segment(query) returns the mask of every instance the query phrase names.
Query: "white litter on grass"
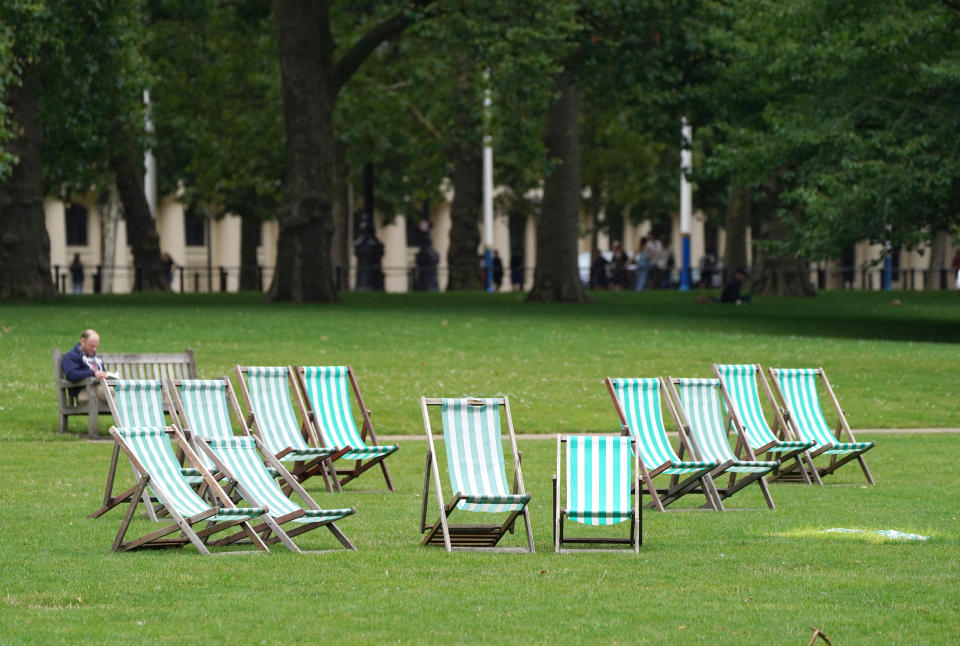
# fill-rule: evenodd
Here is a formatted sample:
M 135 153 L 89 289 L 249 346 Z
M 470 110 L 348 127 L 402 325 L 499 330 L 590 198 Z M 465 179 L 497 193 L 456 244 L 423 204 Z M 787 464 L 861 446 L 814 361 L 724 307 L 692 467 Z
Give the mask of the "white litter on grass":
M 875 533 L 886 538 L 897 540 L 903 540 L 926 541 L 930 537 L 918 534 L 900 532 L 897 530 L 889 529 L 887 530 L 876 530 Z M 821 533 L 874 533 L 869 530 L 841 528 L 831 528 L 822 531 Z

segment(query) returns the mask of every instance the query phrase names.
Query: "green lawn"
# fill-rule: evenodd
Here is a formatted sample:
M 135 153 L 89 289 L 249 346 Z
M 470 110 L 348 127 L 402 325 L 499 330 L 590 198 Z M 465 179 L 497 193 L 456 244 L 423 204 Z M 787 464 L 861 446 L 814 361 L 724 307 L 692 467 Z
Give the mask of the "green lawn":
M 6 376 L 0 382 L 0 566 L 6 574 L 0 605 L 0 643 L 313 642 L 328 638 L 347 643 L 390 642 L 807 644 L 814 625 L 838 644 L 956 643 L 960 638 L 957 484 L 956 434 L 860 434 L 879 445 L 866 456 L 878 485 L 866 488 L 856 466 L 848 466 L 825 487 L 773 486 L 776 511 L 767 511 L 755 485 L 729 502 L 750 511 L 645 513 L 641 554 L 553 555 L 550 478 L 554 470 L 554 441 L 521 441 L 538 553 L 534 555 L 453 554 L 417 546 L 425 442 L 405 440 L 390 461 L 398 493 L 386 494 L 373 472 L 336 497 L 308 483 L 321 504 L 357 506 L 358 514 L 340 523 L 359 551 L 295 556 L 277 547 L 268 555 L 199 556 L 193 549 L 118 555 L 109 551 L 123 511 L 92 521 L 86 515 L 100 503 L 111 443 L 82 441 L 85 421 L 73 420 L 69 436 L 57 435 L 49 349 L 70 347 L 81 328 L 92 325 L 101 332 L 103 351 L 156 351 L 195 348 L 202 377 L 228 373 L 234 364 L 352 363 L 381 433 L 421 434 L 417 396 L 509 394 L 518 432 L 616 431 L 615 417 L 601 383 L 603 376 L 708 376 L 711 361 L 752 362 L 787 367 L 824 366 L 854 427 L 960 427 L 955 398 L 960 351 L 960 302 L 955 294 L 823 294 L 812 300 L 762 299 L 746 308 L 694 304 L 692 295 L 671 293 L 602 294 L 592 306 L 525 306 L 514 295 L 349 295 L 337 306 L 267 306 L 254 296 L 78 297 L 51 304 L 0 305 L 0 344 Z M 874 534 L 824 534 L 832 527 L 897 530 L 931 536 L 926 542 L 885 541 Z M 330 536 L 313 531 L 298 540 L 306 550 L 335 546 Z M 137 519 L 135 529 L 149 531 L 150 523 Z

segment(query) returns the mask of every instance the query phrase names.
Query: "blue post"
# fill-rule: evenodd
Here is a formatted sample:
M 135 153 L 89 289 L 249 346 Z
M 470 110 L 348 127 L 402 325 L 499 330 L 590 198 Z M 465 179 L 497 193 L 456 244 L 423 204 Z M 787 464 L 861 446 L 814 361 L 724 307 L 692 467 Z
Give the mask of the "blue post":
M 893 273 L 893 266 L 892 257 L 888 255 L 884 261 L 884 266 L 882 274 L 882 291 L 891 291 L 892 287 Z
M 491 249 L 487 248 L 484 253 L 485 265 L 485 283 L 486 291 L 491 293 L 494 292 L 493 275 L 493 257 Z
M 690 272 L 690 239 L 689 234 L 683 234 L 681 242 L 681 252 L 682 258 L 681 271 L 679 291 L 689 291 L 691 287 Z

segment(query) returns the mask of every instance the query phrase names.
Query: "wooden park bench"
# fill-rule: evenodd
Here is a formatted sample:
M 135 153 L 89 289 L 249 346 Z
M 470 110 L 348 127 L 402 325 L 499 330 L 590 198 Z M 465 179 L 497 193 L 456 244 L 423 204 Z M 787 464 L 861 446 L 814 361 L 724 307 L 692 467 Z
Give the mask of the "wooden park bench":
M 197 379 L 197 374 L 195 354 L 190 348 L 181 353 L 102 353 L 98 355 L 104 362 L 106 371 L 119 375 L 121 379 Z M 62 352 L 55 348 L 52 353 L 53 368 L 58 400 L 59 432 L 67 432 L 67 418 L 72 415 L 88 415 L 88 435 L 96 438 L 99 434 L 98 415 L 110 413 L 107 403 L 99 400 L 95 391 L 97 380 L 90 378 L 77 382 L 71 382 L 65 379 L 61 368 Z M 77 387 L 86 388 L 88 401 L 79 403 L 76 396 L 71 396 L 68 389 Z

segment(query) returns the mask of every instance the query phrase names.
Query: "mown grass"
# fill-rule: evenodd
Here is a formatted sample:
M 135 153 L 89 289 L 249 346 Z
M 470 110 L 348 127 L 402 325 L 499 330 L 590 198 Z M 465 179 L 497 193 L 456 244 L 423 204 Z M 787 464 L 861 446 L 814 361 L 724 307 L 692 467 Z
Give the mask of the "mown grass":
M 584 430 L 616 430 L 616 420 L 601 381 L 606 376 L 710 376 L 711 362 L 753 362 L 782 367 L 824 366 L 854 428 L 960 427 L 960 409 L 955 404 L 955 376 L 960 360 L 960 302 L 955 293 L 823 293 L 814 299 L 761 299 L 746 307 L 697 304 L 690 293 L 601 293 L 592 306 L 524 305 L 519 295 L 449 294 L 396 295 L 346 294 L 342 305 L 266 305 L 254 294 L 206 296 L 172 295 L 63 298 L 59 303 L 0 305 L 0 351 L 6 373 L 0 385 L 0 439 L 56 439 L 50 352 L 53 347 L 70 348 L 83 327 L 95 326 L 102 336 L 101 351 L 175 351 L 190 347 L 196 350 L 201 377 L 231 374 L 234 364 L 352 364 L 380 433 L 418 434 L 422 432 L 417 399 L 421 395 L 507 394 L 512 400 L 518 432 L 531 433 Z M 86 421 L 76 418 L 71 427 L 82 432 Z M 903 305 L 889 304 L 895 296 Z
M 885 435 L 872 436 L 880 445 L 868 455 L 878 485 L 866 488 L 856 468 L 847 469 L 833 480 L 850 486 L 773 486 L 776 511 L 767 511 L 757 490 L 739 493 L 732 505 L 751 511 L 646 513 L 641 554 L 554 555 L 551 548 L 551 477 L 554 465 L 554 441 L 521 441 L 537 551 L 534 555 L 447 554 L 440 549 L 419 547 L 418 527 L 425 441 L 404 441 L 391 463 L 398 493 L 382 493 L 376 477 L 350 486 L 339 498 L 319 492 L 319 483 L 307 484 L 322 502 L 355 504 L 359 513 L 340 523 L 359 551 L 297 556 L 275 547 L 270 554 L 203 557 L 191 550 L 121 554 L 108 552 L 122 515 L 121 509 L 95 520 L 85 517 L 99 503 L 110 450 L 109 442 L 7 442 L 0 474 L 0 508 L 4 509 L 0 566 L 6 574 L 0 601 L 1 643 L 252 643 L 309 642 L 492 643 L 613 643 L 806 644 L 815 625 L 839 644 L 912 643 L 955 643 L 960 636 L 958 516 L 950 488 L 960 477 L 953 454 L 955 435 Z M 927 542 L 876 541 L 865 535 L 821 534 L 829 528 L 894 529 L 931 536 Z M 335 546 L 330 536 L 313 531 L 298 540 L 308 550 Z M 151 526 L 143 519 L 133 528 L 144 532 Z M 519 533 L 506 542 L 520 545 Z
M 76 419 L 68 436 L 57 435 L 49 349 L 70 347 L 81 327 L 97 326 L 106 352 L 196 349 L 201 376 L 225 375 L 234 364 L 353 363 L 380 432 L 421 434 L 418 395 L 508 394 L 519 433 L 617 429 L 601 380 L 606 375 L 708 376 L 712 360 L 788 366 L 823 365 L 855 427 L 960 427 L 954 396 L 960 344 L 960 305 L 955 294 L 823 294 L 812 300 L 764 299 L 742 308 L 695 304 L 690 294 L 604 294 L 591 306 L 526 306 L 514 295 L 348 295 L 336 306 L 268 306 L 254 296 L 80 297 L 51 304 L 0 305 L 0 347 L 5 375 L 0 381 L 0 567 L 6 573 L 0 606 L 0 643 L 338 642 L 464 643 L 468 642 L 806 644 L 815 625 L 839 644 L 956 643 L 960 638 L 957 483 L 956 435 L 861 434 L 879 445 L 866 456 L 878 485 L 866 488 L 856 466 L 846 467 L 827 487 L 774 486 L 777 511 L 767 511 L 755 486 L 737 496 L 731 504 L 751 511 L 646 513 L 641 554 L 553 555 L 551 548 L 551 477 L 555 465 L 554 441 L 521 441 L 538 553 L 533 555 L 454 554 L 417 546 L 425 442 L 405 440 L 390 461 L 398 492 L 388 495 L 374 473 L 334 497 L 307 483 L 322 503 L 356 505 L 358 513 L 341 524 L 359 551 L 296 556 L 276 548 L 268 555 L 199 556 L 192 550 L 123 554 L 108 552 L 122 515 L 119 509 L 96 521 L 86 517 L 100 502 L 111 444 L 80 441 L 86 424 Z M 891 529 L 931 536 L 927 542 L 878 541 L 874 535 L 822 534 L 831 527 Z M 305 550 L 334 546 L 333 539 L 315 531 L 299 540 Z

